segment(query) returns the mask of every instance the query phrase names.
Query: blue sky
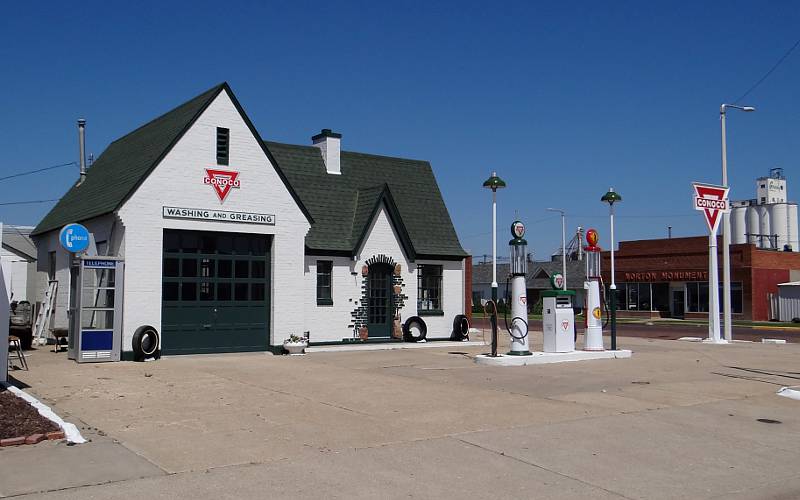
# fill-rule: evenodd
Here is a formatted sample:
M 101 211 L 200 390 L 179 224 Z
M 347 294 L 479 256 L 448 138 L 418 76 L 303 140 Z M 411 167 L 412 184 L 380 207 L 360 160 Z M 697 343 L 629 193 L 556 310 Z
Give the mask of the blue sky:
M 618 239 L 662 238 L 671 224 L 675 236 L 707 234 L 700 213 L 692 211 L 690 181 L 720 181 L 719 104 L 736 100 L 800 38 L 800 5 L 794 2 L 405 2 L 82 2 L 13 3 L 0 19 L 0 56 L 3 60 L 0 176 L 77 160 L 75 119 L 87 118 L 87 151 L 99 155 L 109 142 L 221 81 L 229 82 L 264 139 L 304 144 L 323 127 L 343 133 L 343 149 L 430 160 L 464 247 L 478 255 L 490 252 L 490 193 L 480 187 L 493 169 L 510 184 L 499 196 L 500 254 L 506 255 L 507 228 L 517 215 L 528 224 L 528 240 L 537 258 L 546 258 L 560 244 L 560 220 L 545 207 L 566 207 L 569 233 L 578 225 L 598 228 L 603 246 L 608 244 L 607 207 L 598 201 L 611 185 L 625 198 L 618 210 Z M 800 113 L 800 48 L 742 102 L 759 108 L 755 114 L 729 114 L 729 164 L 733 199 L 754 197 L 755 178 L 777 165 L 786 169 L 791 200 L 800 182 L 796 163 Z M 3 202 L 60 198 L 77 176 L 76 167 L 0 182 Z M 0 206 L 0 221 L 35 225 L 53 203 Z

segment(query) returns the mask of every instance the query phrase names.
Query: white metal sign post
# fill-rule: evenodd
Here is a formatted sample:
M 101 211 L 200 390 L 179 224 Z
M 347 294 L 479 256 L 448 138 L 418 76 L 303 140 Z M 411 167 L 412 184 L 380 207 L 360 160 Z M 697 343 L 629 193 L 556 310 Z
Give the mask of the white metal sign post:
M 703 212 L 709 231 L 709 285 L 708 289 L 709 303 L 709 342 L 726 344 L 727 340 L 721 338 L 720 333 L 718 262 L 717 249 L 717 233 L 722 214 L 729 211 L 728 197 L 729 187 L 699 183 L 693 183 L 694 195 L 694 209 Z

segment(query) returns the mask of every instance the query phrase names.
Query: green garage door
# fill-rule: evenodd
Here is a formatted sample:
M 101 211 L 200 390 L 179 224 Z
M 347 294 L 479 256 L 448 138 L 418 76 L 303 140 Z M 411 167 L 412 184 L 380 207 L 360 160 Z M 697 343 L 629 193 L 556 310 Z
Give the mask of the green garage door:
M 266 350 L 268 346 L 270 278 L 269 258 L 270 236 L 264 235 L 173 230 L 165 229 L 163 241 L 162 334 L 162 353 L 167 354 L 216 353 Z

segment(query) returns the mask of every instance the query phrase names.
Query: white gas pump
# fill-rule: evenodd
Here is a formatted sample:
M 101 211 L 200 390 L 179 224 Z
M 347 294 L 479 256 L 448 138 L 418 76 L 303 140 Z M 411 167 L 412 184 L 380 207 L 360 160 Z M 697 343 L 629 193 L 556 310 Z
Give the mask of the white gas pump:
M 601 248 L 597 246 L 598 240 L 597 230 L 589 229 L 586 234 L 587 247 L 585 247 L 586 273 L 587 280 L 584 284 L 587 306 L 585 310 L 587 325 L 584 337 L 584 351 L 604 351 L 602 332 L 602 314 L 600 296 L 601 271 L 600 266 Z
M 561 353 L 574 351 L 575 341 L 573 299 L 576 293 L 571 290 L 563 290 L 560 286 L 556 286 L 557 281 L 565 279 L 559 274 L 555 274 L 551 280 L 552 290 L 543 291 L 541 295 L 543 303 L 543 351 L 547 353 Z
M 515 221 L 510 228 L 513 238 L 509 243 L 510 248 L 511 300 L 512 323 L 508 328 L 511 340 L 509 355 L 525 356 L 532 355 L 529 349 L 528 332 L 528 315 L 525 276 L 527 271 L 527 241 L 523 238 L 525 231 L 524 224 L 520 221 Z

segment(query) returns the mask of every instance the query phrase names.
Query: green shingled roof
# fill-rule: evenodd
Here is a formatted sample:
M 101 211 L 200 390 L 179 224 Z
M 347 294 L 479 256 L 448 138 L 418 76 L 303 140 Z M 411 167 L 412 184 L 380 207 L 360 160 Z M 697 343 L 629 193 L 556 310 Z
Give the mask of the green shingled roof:
M 263 142 L 265 153 L 312 226 L 306 238 L 306 248 L 315 253 L 355 254 L 366 235 L 369 226 L 380 207 L 385 206 L 405 251 L 411 259 L 426 258 L 460 259 L 467 255 L 461 247 L 432 171 L 429 162 L 349 152 L 341 152 L 341 175 L 327 174 L 320 150 L 315 147 Z M 34 229 L 33 235 L 59 229 L 70 222 L 79 222 L 117 211 L 220 92 L 226 90 L 256 139 L 260 137 L 227 84 L 222 83 L 111 143 L 89 170 L 83 183 L 70 189 Z
M 378 208 L 384 205 L 405 249 L 411 259 L 430 258 L 447 258 L 460 259 L 467 255 L 460 245 L 431 168 L 429 162 L 342 151 L 341 156 L 341 175 L 327 174 L 320 150 L 316 147 L 291 145 L 266 141 L 267 146 L 315 220 L 306 238 L 306 247 L 314 253 L 336 252 L 351 255 L 355 254 Z
M 60 228 L 69 223 L 82 221 L 113 212 L 131 195 L 152 169 L 166 154 L 188 128 L 225 86 L 220 84 L 111 143 L 89 169 L 84 182 L 71 188 L 33 230 L 33 235 Z

